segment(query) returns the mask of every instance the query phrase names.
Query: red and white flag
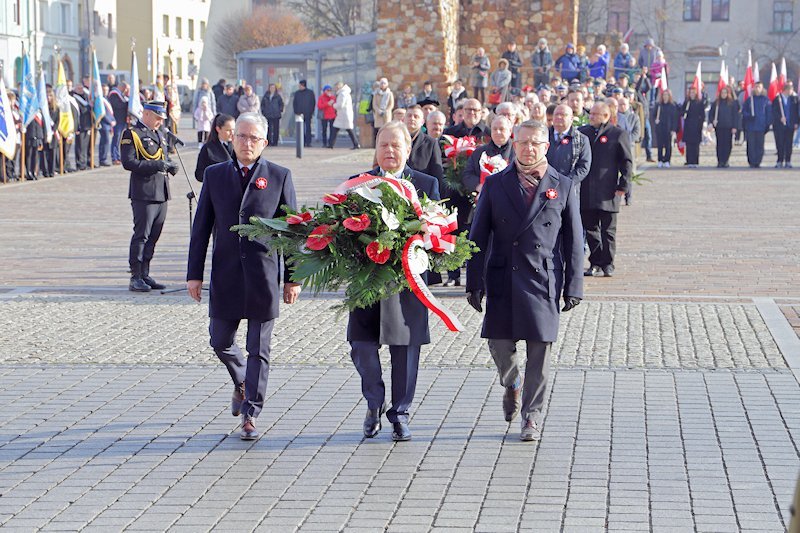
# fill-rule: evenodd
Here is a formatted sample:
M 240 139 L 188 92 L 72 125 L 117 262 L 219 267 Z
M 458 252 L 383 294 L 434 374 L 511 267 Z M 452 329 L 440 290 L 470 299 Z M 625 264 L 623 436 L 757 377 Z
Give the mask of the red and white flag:
M 771 71 L 770 81 L 768 89 L 768 97 L 771 102 L 776 97 L 780 93 L 782 89 L 782 85 L 781 80 L 778 76 L 776 67 L 773 61 Z
M 751 96 L 752 94 L 754 83 L 754 79 L 752 57 L 751 51 L 748 50 L 748 63 L 743 82 L 744 88 L 743 86 L 745 100 Z
M 655 88 L 659 90 L 659 94 L 667 90 L 668 90 L 668 85 L 666 73 L 666 69 L 665 68 L 661 70 L 658 78 L 655 81 Z
M 633 33 L 633 29 L 631 26 L 622 37 L 622 41 L 626 43 L 627 43 Z
M 760 73 L 758 63 L 756 60 L 753 64 L 753 78 L 754 84 L 760 82 Z
M 695 77 L 690 88 L 694 88 L 696 90 L 697 98 L 701 100 L 701 96 L 703 85 L 701 80 L 702 76 L 701 67 L 701 62 L 698 62 L 696 73 Z
M 720 70 L 719 78 L 716 91 L 716 95 L 718 98 L 723 88 L 727 87 L 728 83 L 728 75 L 727 68 L 725 64 L 724 60 L 722 60 Z

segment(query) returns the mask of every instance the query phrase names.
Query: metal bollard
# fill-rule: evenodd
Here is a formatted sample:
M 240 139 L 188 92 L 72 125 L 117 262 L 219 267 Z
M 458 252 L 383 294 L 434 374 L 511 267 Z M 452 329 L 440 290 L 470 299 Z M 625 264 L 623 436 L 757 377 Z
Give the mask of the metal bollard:
M 303 155 L 304 141 L 304 119 L 303 115 L 298 115 L 295 117 L 296 129 L 296 157 L 302 159 Z

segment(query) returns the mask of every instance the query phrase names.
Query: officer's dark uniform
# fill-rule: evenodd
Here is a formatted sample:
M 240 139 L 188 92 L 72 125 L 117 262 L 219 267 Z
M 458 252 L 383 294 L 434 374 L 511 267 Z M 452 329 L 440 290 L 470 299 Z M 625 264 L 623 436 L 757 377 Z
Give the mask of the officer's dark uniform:
M 140 120 L 135 125 L 123 132 L 120 142 L 121 159 L 123 167 L 131 172 L 128 197 L 131 201 L 133 214 L 134 230 L 130 245 L 129 260 L 131 275 L 129 290 L 146 292 L 152 289 L 165 288 L 149 276 L 149 267 L 154 253 L 155 245 L 161 233 L 167 212 L 167 202 L 170 198 L 169 181 L 168 173 L 175 174 L 178 167 L 168 159 L 167 152 L 168 147 L 167 140 L 163 133 L 149 128 Z M 145 111 L 151 111 L 166 119 L 166 108 L 164 102 L 147 102 L 143 107 Z

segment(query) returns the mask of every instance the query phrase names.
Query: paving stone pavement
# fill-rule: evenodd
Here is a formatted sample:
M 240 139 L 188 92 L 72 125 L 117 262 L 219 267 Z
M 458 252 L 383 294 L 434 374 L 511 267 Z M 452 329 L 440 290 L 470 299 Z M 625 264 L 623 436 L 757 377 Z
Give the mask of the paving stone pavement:
M 424 349 L 411 425 L 413 441 L 393 444 L 386 426 L 377 439 L 364 439 L 360 431 L 365 407 L 344 339 L 345 322 L 335 316 L 336 295 L 303 296 L 295 306 L 284 306 L 276 328 L 267 406 L 258 421 L 263 438 L 249 444 L 238 439 L 238 420 L 229 416 L 230 380 L 208 347 L 206 305 L 192 303 L 184 293 L 133 295 L 124 290 L 130 219 L 126 177 L 120 169 L 107 169 L 0 188 L 0 497 L 0 531 L 388 531 L 392 532 L 513 531 L 784 531 L 800 462 L 800 341 L 798 333 L 800 241 L 800 182 L 797 171 L 648 169 L 653 182 L 636 189 L 633 205 L 621 213 L 617 277 L 586 280 L 586 300 L 564 316 L 554 354 L 542 442 L 520 443 L 518 422 L 503 422 L 500 386 L 480 330 L 480 316 L 466 305 L 462 289 L 434 289 L 465 325 L 465 332 L 453 335 L 432 318 L 432 344 Z M 310 150 L 301 162 L 288 147 L 268 150 L 267 157 L 292 168 L 301 201 L 312 203 L 342 178 L 368 167 L 372 152 Z M 180 287 L 185 267 L 187 229 L 186 183 L 174 178 L 170 212 L 154 263 L 160 279 Z M 183 159 L 192 169 L 196 152 L 187 149 Z M 759 182 L 758 201 L 743 193 Z M 742 164 L 742 149 L 735 148 L 733 165 Z

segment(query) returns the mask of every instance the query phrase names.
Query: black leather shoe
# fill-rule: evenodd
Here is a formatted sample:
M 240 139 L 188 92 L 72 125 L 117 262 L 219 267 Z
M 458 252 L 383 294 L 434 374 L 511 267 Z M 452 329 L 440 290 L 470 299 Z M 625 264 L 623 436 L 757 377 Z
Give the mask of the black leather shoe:
M 142 279 L 151 289 L 158 290 L 164 289 L 167 287 L 163 284 L 156 282 L 152 277 L 148 276 L 143 276 Z
M 411 433 L 408 424 L 404 422 L 394 422 L 393 424 L 392 441 L 407 441 L 411 439 Z
M 244 389 L 244 382 L 240 385 L 235 387 L 232 395 L 231 402 L 231 412 L 234 417 L 239 416 L 241 412 L 241 407 L 243 402 L 245 398 Z
M 461 280 L 459 279 L 449 279 L 442 285 L 446 287 L 461 286 Z
M 516 417 L 519 411 L 521 403 L 520 400 L 520 388 L 506 387 L 503 397 L 503 408 L 505 419 L 505 421 L 510 422 Z
M 129 290 L 135 292 L 147 292 L 151 291 L 151 287 L 147 284 L 145 282 L 142 278 L 138 277 L 132 277 L 129 284 Z
M 363 424 L 363 433 L 366 438 L 373 438 L 378 435 L 379 432 L 382 427 L 381 421 L 381 417 L 385 410 L 385 404 L 378 410 L 368 409 Z
M 603 270 L 603 276 L 606 277 L 612 277 L 614 272 L 614 268 L 613 265 L 608 265 L 604 267 L 603 266 L 602 272 Z
M 600 276 L 603 274 L 602 270 L 599 266 L 593 265 L 591 267 L 584 272 L 584 276 L 590 277 L 593 276 Z

